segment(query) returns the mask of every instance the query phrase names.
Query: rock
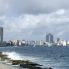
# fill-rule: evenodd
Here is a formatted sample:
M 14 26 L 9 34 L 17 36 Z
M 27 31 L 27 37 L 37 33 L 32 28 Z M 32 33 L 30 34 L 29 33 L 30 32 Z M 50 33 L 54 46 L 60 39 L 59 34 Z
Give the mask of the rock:
M 48 69 L 52 69 L 50 66 Z

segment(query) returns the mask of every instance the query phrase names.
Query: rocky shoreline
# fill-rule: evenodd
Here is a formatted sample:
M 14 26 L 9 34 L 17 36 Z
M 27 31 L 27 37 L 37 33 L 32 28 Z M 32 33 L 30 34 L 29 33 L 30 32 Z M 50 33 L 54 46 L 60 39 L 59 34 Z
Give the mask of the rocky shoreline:
M 50 67 L 43 68 L 42 65 L 32 62 L 27 60 L 28 61 L 22 60 L 11 60 L 11 59 L 7 57 L 7 55 L 2 53 L 1 51 L 0 54 L 0 61 L 6 61 L 7 63 L 11 63 L 13 65 L 18 65 L 22 68 L 24 68 L 28 69 L 26 68 L 31 69 L 54 69 Z

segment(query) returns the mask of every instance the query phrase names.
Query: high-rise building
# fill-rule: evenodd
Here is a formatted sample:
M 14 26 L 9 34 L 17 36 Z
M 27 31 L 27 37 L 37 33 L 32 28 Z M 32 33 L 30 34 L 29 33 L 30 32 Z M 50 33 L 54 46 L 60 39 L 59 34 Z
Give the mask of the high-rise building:
M 3 40 L 3 27 L 0 27 L 0 44 L 2 44 Z
M 61 41 L 60 40 L 60 38 L 57 38 L 57 42 Z
M 46 36 L 46 42 L 53 43 L 54 41 L 53 35 L 50 33 L 49 32 Z

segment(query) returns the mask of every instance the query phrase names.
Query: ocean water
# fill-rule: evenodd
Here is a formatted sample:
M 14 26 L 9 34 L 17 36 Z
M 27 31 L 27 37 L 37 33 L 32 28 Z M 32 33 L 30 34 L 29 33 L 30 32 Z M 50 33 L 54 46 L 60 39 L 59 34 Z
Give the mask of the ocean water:
M 8 57 L 14 60 L 14 59 L 19 60 L 29 60 L 33 62 L 35 62 L 39 64 L 43 65 L 43 67 L 52 67 L 54 69 L 69 69 L 69 47 L 53 47 L 55 46 L 49 47 L 39 47 L 35 46 L 37 47 L 25 46 L 23 47 L 0 47 L 0 51 L 8 55 Z

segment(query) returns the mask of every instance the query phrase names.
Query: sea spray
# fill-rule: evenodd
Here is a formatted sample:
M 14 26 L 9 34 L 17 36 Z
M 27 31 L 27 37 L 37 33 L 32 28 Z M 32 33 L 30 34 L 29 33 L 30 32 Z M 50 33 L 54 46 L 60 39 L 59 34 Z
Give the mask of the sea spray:
M 13 60 L 22 60 L 22 56 L 20 55 L 15 52 L 3 52 L 3 54 L 6 54 L 8 58 L 11 58 Z
M 3 52 L 3 54 L 7 55 L 7 57 L 12 59 L 13 60 L 26 60 L 35 61 L 39 59 L 36 57 L 34 59 L 34 57 L 22 55 L 18 53 L 14 52 Z

